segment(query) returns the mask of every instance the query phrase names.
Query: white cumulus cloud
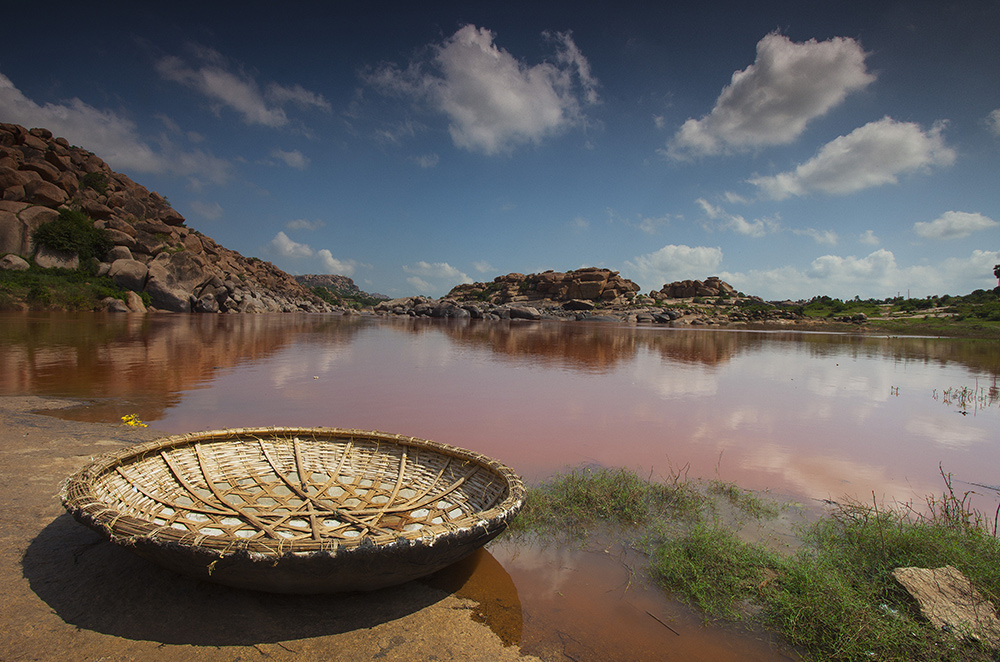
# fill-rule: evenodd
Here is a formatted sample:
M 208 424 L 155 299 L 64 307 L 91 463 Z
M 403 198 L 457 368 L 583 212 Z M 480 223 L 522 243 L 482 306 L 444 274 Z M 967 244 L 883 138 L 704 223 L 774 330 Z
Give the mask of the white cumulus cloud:
M 986 120 L 987 125 L 991 132 L 998 137 L 1000 137 L 1000 107 L 990 112 L 987 117 Z
M 222 108 L 228 108 L 238 113 L 246 124 L 256 124 L 276 128 L 288 124 L 289 120 L 284 106 L 290 103 L 303 107 L 314 107 L 329 111 L 331 106 L 321 95 L 307 90 L 299 85 L 287 87 L 272 82 L 263 89 L 251 75 L 229 62 L 222 54 L 208 48 L 191 48 L 196 63 L 192 64 L 177 56 L 164 56 L 155 63 L 155 68 L 162 78 L 178 83 L 195 90 L 209 99 L 215 112 L 220 113 Z
M 932 239 L 954 239 L 966 237 L 974 232 L 994 228 L 1000 225 L 997 221 L 978 213 L 973 213 L 953 211 L 947 211 L 938 218 L 930 222 L 916 222 L 913 227 L 915 232 L 922 237 Z
M 817 192 L 834 195 L 851 193 L 868 188 L 896 183 L 900 174 L 924 171 L 933 166 L 949 166 L 955 161 L 956 152 L 946 145 L 942 134 L 944 122 L 937 123 L 926 132 L 916 123 L 897 121 L 888 117 L 867 124 L 824 145 L 814 157 L 790 171 L 771 176 L 755 176 L 748 180 L 770 198 L 777 200 Z
M 471 278 L 458 269 L 445 262 L 431 263 L 424 261 L 419 261 L 412 265 L 406 265 L 402 267 L 404 272 L 411 275 L 407 280 L 420 294 L 432 294 L 443 293 L 456 285 L 474 282 Z
M 271 153 L 272 157 L 284 163 L 290 167 L 301 170 L 306 170 L 311 160 L 298 150 L 287 151 L 279 149 L 274 149 Z
M 680 280 L 693 279 L 703 279 L 715 273 L 722 261 L 723 255 L 720 248 L 699 246 L 675 245 L 670 244 L 652 253 L 636 257 L 625 263 L 636 279 L 648 285 L 653 289 L 659 289 L 664 284 Z
M 350 276 L 354 274 L 357 264 L 354 260 L 343 260 L 333 257 L 332 253 L 327 249 L 322 249 L 316 252 L 324 273 L 337 275 Z
M 730 83 L 722 91 L 710 113 L 703 118 L 687 120 L 668 145 L 667 154 L 673 158 L 718 154 L 792 142 L 804 131 L 809 121 L 824 114 L 843 101 L 849 93 L 862 89 L 876 78 L 866 70 L 864 50 L 854 39 L 839 37 L 820 42 L 812 40 L 802 43 L 794 43 L 787 37 L 775 32 L 758 41 L 756 61 L 745 69 L 734 73 Z
M 352 276 L 358 264 L 355 260 L 346 260 L 335 258 L 329 249 L 314 250 L 307 244 L 296 242 L 286 235 L 283 231 L 279 231 L 271 241 L 270 248 L 282 257 L 295 260 L 312 259 L 312 272 Z M 293 221 L 288 224 L 290 227 L 297 222 Z
M 284 257 L 295 258 L 310 257 L 315 253 L 309 245 L 296 242 L 289 238 L 283 231 L 279 231 L 272 240 L 271 245 L 278 254 Z
M 870 245 L 878 245 L 882 241 L 875 235 L 872 229 L 867 230 L 859 236 L 858 241 L 863 244 Z
M 95 153 L 108 163 L 113 169 L 146 173 L 179 175 L 223 184 L 230 176 L 230 163 L 201 150 L 184 150 L 164 136 L 152 141 L 157 147 L 141 137 L 134 122 L 109 110 L 101 110 L 77 98 L 55 103 L 39 104 L 28 98 L 4 75 L 0 73 L 0 115 L 5 121 L 20 124 L 29 128 L 43 127 L 75 144 Z
M 457 147 L 490 155 L 509 152 L 517 146 L 528 143 L 538 143 L 548 137 L 585 123 L 584 106 L 597 102 L 597 81 L 592 75 L 589 64 L 568 33 L 545 34 L 557 45 L 555 61 L 529 65 L 494 43 L 494 32 L 469 24 L 431 48 L 429 59 L 411 62 L 405 70 L 391 63 L 366 74 L 367 82 L 384 92 L 401 95 L 425 103 L 448 118 L 451 137 Z
M 731 230 L 739 234 L 755 238 L 759 238 L 780 230 L 781 226 L 777 219 L 770 218 L 759 218 L 748 221 L 744 216 L 730 213 L 720 206 L 712 204 L 703 198 L 698 198 L 696 202 L 702 209 L 707 218 L 718 222 L 721 228 Z

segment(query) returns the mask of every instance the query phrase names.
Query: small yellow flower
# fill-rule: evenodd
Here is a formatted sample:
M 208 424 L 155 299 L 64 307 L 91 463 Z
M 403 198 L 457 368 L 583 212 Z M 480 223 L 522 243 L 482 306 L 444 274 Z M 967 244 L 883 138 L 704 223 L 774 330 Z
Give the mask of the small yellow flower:
M 127 414 L 127 415 L 120 417 L 124 424 L 133 427 L 148 427 L 148 425 L 140 420 L 136 414 Z

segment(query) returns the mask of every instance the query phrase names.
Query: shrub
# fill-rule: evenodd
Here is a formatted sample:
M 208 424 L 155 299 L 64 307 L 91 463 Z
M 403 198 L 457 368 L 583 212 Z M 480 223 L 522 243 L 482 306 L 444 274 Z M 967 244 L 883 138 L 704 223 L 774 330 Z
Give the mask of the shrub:
M 84 188 L 89 188 L 102 195 L 106 194 L 107 186 L 108 182 L 106 174 L 102 172 L 92 172 L 84 175 L 81 180 L 81 186 Z
M 73 253 L 77 254 L 81 262 L 102 258 L 112 248 L 112 243 L 107 237 L 103 230 L 94 227 L 93 222 L 88 216 L 78 209 L 61 208 L 57 219 L 37 227 L 33 236 L 35 243 L 53 250 Z

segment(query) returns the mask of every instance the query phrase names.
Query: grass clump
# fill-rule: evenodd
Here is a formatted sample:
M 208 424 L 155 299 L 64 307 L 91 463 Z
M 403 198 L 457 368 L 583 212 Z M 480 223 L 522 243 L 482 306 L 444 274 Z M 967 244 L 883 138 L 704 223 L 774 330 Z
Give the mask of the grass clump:
M 583 535 L 598 526 L 649 526 L 666 515 L 682 518 L 698 517 L 700 510 L 700 500 L 687 483 L 677 480 L 667 483 L 652 482 L 627 469 L 592 468 L 584 467 L 562 474 L 536 487 L 529 488 L 525 505 L 512 527 L 513 532 L 573 532 Z
M 24 304 L 33 309 L 45 309 L 52 308 L 77 311 L 96 310 L 101 300 L 108 297 L 126 300 L 127 291 L 119 286 L 109 276 L 96 276 L 92 261 L 79 270 L 73 270 L 53 268 L 45 269 L 33 264 L 26 271 L 0 270 L 0 310 L 15 310 Z
M 805 544 L 794 552 L 779 553 L 762 544 L 743 541 L 733 526 L 717 514 L 727 506 L 759 519 L 776 516 L 779 508 L 729 482 L 711 481 L 697 485 L 675 476 L 668 482 L 653 482 L 625 469 L 583 468 L 570 471 L 529 490 L 525 507 L 514 523 L 514 532 L 577 533 L 627 529 L 644 533 L 631 539 L 649 555 L 651 577 L 662 587 L 704 612 L 704 616 L 760 624 L 777 632 L 806 660 L 995 661 L 998 653 L 979 641 L 958 640 L 922 619 L 907 592 L 893 579 L 892 570 L 901 567 L 939 568 L 948 564 L 959 569 L 994 606 L 1000 597 L 1000 540 L 997 536 L 1000 512 L 986 516 L 972 508 L 969 493 L 959 496 L 952 489 L 950 476 L 943 473 L 947 490 L 942 496 L 928 498 L 925 508 L 907 504 L 890 508 L 853 502 L 840 504 L 800 533 Z
M 919 618 L 910 598 L 891 575 L 894 568 L 911 566 L 931 568 L 953 565 L 965 574 L 980 592 L 996 603 L 1000 590 L 1000 541 L 996 536 L 996 526 L 970 508 L 967 496 L 959 498 L 951 490 L 949 477 L 946 495 L 929 499 L 927 512 L 919 512 L 908 506 L 892 509 L 855 503 L 841 504 L 805 532 L 806 546 L 789 558 L 773 554 L 759 546 L 741 541 L 734 534 L 717 526 L 701 525 L 679 539 L 660 540 L 652 552 L 652 572 L 659 583 L 704 611 L 706 616 L 739 620 L 756 619 L 777 631 L 809 660 L 994 660 L 994 653 L 980 642 L 955 640 Z
M 713 480 L 708 483 L 707 490 L 710 494 L 718 495 L 724 498 L 734 507 L 752 517 L 759 519 L 776 517 L 779 513 L 779 507 L 774 503 L 761 498 L 752 491 L 741 488 L 734 483 L 717 480 Z
M 739 603 L 756 592 L 756 588 L 768 578 L 769 570 L 777 564 L 777 557 L 761 547 L 744 543 L 729 529 L 703 522 L 698 524 L 684 536 L 665 540 L 656 545 L 651 555 L 651 566 L 654 578 L 664 587 L 682 590 L 684 595 L 689 601 L 707 614 L 732 618 L 739 618 Z

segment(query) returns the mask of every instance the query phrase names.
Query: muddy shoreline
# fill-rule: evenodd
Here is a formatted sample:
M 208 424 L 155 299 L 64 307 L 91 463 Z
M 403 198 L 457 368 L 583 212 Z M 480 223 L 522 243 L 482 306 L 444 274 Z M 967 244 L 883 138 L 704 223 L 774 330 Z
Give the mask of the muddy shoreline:
M 366 594 L 343 596 L 280 596 L 234 589 L 177 576 L 107 542 L 66 515 L 56 496 L 61 481 L 93 456 L 132 443 L 164 435 L 154 429 L 63 420 L 34 412 L 76 406 L 79 402 L 30 396 L 0 397 L 0 595 L 0 661 L 27 660 L 338 660 L 343 659 L 532 660 L 475 619 L 478 603 L 463 595 L 465 582 L 480 559 L 473 558 L 428 580 Z

